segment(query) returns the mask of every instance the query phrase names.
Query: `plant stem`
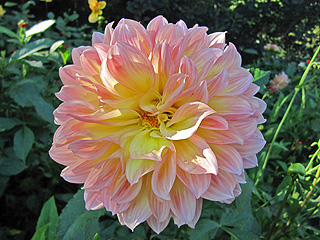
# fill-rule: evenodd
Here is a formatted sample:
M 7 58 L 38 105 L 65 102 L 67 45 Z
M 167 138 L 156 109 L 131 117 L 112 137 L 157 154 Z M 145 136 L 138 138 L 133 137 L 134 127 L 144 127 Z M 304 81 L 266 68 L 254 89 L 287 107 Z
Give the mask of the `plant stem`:
M 257 185 L 263 175 L 263 173 L 267 165 L 269 157 L 275 141 L 276 141 L 278 135 L 282 126 L 285 121 L 287 116 L 300 89 L 310 70 L 312 65 L 318 54 L 320 50 L 320 45 L 319 45 L 310 62 L 303 74 L 299 82 L 299 83 L 295 88 L 294 93 L 284 115 L 277 128 L 269 148 L 265 158 L 264 161 L 261 171 L 258 172 L 256 181 L 255 182 L 256 186 Z
M 292 178 L 288 189 L 287 190 L 286 194 L 283 200 L 275 218 L 272 223 L 270 232 L 269 233 L 266 239 L 269 240 L 270 240 L 274 232 L 279 219 L 283 211 L 288 198 L 292 190 L 294 183 L 295 179 L 293 178 Z
M 309 191 L 306 197 L 300 207 L 295 213 L 288 221 L 284 227 L 283 227 L 281 232 L 284 233 L 285 233 L 295 219 L 302 210 L 306 204 L 310 197 L 320 176 L 320 168 L 318 168 L 317 172 Z
M 313 155 L 309 162 L 307 167 L 306 168 L 307 171 L 310 172 L 308 170 L 311 166 L 315 157 L 317 156 L 319 151 L 320 151 L 320 148 L 317 149 L 317 150 Z

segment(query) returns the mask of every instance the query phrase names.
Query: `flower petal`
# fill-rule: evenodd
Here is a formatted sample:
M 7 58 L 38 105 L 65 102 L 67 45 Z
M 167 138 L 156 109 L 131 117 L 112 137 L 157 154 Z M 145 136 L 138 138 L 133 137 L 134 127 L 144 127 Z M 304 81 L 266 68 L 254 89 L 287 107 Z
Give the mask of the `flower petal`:
M 177 169 L 177 175 L 180 180 L 183 184 L 189 188 L 189 189 L 194 195 L 198 200 L 204 192 L 205 193 L 208 189 L 210 185 L 211 179 L 211 174 L 191 174 L 183 170 L 179 167 Z
M 173 153 L 166 153 L 163 158 L 161 164 L 157 165 L 152 175 L 152 179 L 151 181 L 154 194 L 161 199 L 170 200 L 170 196 L 169 193 L 172 187 L 176 177 L 176 164 Z
M 146 188 L 145 183 L 138 196 L 132 201 L 131 202 L 129 208 L 123 212 L 117 214 L 119 221 L 121 225 L 125 225 L 127 226 L 133 231 L 136 226 L 145 221 L 152 215 L 149 205 L 146 190 Z
M 176 141 L 174 143 L 176 151 L 176 157 L 177 165 L 185 171 L 192 174 L 204 174 L 208 173 L 217 174 L 218 170 L 218 166 L 216 158 L 209 145 L 201 138 L 195 135 L 194 135 L 188 139 L 184 140 Z
M 151 137 L 150 135 L 151 131 L 149 130 L 144 130 L 135 136 L 132 141 L 130 145 L 129 152 L 130 150 L 130 157 L 134 159 L 148 159 L 157 161 L 161 161 L 162 157 L 161 156 L 162 151 L 166 148 L 172 149 L 174 147 L 173 146 L 167 139 L 163 138 L 159 138 Z
M 190 102 L 192 103 L 187 103 L 178 108 L 176 112 L 173 116 L 171 120 L 165 126 L 160 124 L 160 130 L 163 135 L 167 138 L 171 140 L 179 140 L 186 139 L 193 135 L 193 134 L 198 128 L 202 120 L 209 115 L 215 113 L 215 111 L 205 104 L 200 102 Z
M 126 163 L 126 169 L 125 171 L 127 179 L 131 185 L 132 185 L 138 182 L 140 178 L 154 169 L 158 163 L 152 160 L 144 159 L 133 159 L 129 158 Z
M 148 224 L 151 228 L 152 230 L 158 234 L 160 234 L 160 232 L 161 232 L 166 228 L 170 221 L 171 216 L 168 216 L 165 220 L 161 222 L 153 215 L 151 215 L 147 220 Z
M 145 93 L 153 86 L 154 82 L 155 76 L 152 65 L 145 55 L 144 55 L 136 48 L 123 42 L 118 42 L 110 48 L 108 52 L 108 57 L 106 63 L 109 73 L 115 80 L 134 92 L 143 92 Z
M 219 168 L 223 169 L 225 171 L 239 175 L 241 175 L 243 171 L 243 161 L 240 155 L 236 149 L 229 145 L 217 145 L 211 144 L 211 148 L 216 156 L 218 163 Z
M 128 181 L 125 174 L 123 174 L 117 181 L 114 191 L 111 196 L 111 200 L 115 202 L 120 204 L 132 201 L 139 193 L 142 185 L 142 181 L 139 181 L 138 183 L 131 185 Z
M 176 179 L 170 193 L 171 200 L 169 202 L 170 207 L 172 212 L 185 223 L 191 222 L 193 219 L 195 215 L 196 207 L 196 199 L 194 195 L 192 193 L 180 180 L 176 178 Z

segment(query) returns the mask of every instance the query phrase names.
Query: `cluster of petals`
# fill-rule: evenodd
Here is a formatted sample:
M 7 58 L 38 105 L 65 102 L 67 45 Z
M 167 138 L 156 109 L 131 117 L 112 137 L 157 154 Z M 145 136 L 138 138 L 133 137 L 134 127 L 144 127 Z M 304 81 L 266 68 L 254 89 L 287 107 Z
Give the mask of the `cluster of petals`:
M 275 44 L 271 44 L 269 43 L 265 45 L 264 48 L 266 50 L 271 51 L 280 52 L 281 50 L 279 46 Z
M 276 75 L 274 79 L 270 81 L 271 85 L 273 89 L 277 90 L 285 88 L 289 84 L 289 80 L 288 76 L 285 72 L 281 72 L 283 73 Z
M 233 43 L 225 44 L 225 32 L 219 32 L 207 35 L 208 28 L 196 25 L 189 29 L 181 19 L 175 24 L 170 23 L 161 15 L 150 21 L 146 28 L 138 22 L 124 18 L 113 28 L 113 22 L 107 25 L 104 33 L 93 33 L 92 46 L 84 46 L 74 49 L 72 53 L 73 63 L 60 69 L 60 76 L 64 85 L 56 95 L 63 102 L 54 112 L 56 124 L 60 125 L 55 134 L 50 155 L 57 163 L 67 166 L 60 175 L 68 182 L 83 184 L 85 202 L 88 210 L 105 208 L 118 216 L 120 223 L 133 229 L 145 220 L 156 233 L 160 233 L 168 224 L 171 218 L 178 226 L 186 224 L 193 228 L 200 217 L 203 199 L 230 203 L 242 192 L 239 183 L 245 183 L 244 169 L 257 166 L 256 154 L 264 147 L 265 141 L 257 126 L 265 121 L 262 115 L 266 107 L 265 102 L 253 96 L 260 90 L 253 82 L 253 76 L 241 66 L 241 57 Z

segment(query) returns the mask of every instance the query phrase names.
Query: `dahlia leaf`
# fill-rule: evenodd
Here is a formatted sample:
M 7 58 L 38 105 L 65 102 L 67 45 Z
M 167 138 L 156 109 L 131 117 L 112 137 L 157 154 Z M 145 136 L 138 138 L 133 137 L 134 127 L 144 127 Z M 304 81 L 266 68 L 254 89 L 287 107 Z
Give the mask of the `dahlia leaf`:
M 199 240 L 197 239 L 209 240 L 214 239 L 215 236 L 220 227 L 220 224 L 210 219 L 200 219 L 198 223 L 197 224 L 195 229 L 191 229 L 188 233 L 190 237 L 190 240 Z
M 36 231 L 32 238 L 32 240 L 43 240 L 50 239 L 55 240 L 57 239 L 56 232 L 57 224 L 59 219 L 57 209 L 53 195 L 43 206 L 37 224 Z
M 64 240 L 87 239 L 92 239 L 96 233 L 100 233 L 99 221 L 99 217 L 107 212 L 103 209 L 92 211 L 88 211 L 84 208 L 85 204 L 83 196 L 84 193 L 83 190 L 79 190 L 68 203 L 64 209 L 59 217 L 59 219 L 57 231 L 57 235 L 58 239 Z
M 2 132 L 8 130 L 9 130 L 22 123 L 19 119 L 15 118 L 0 118 L 0 132 Z
M 22 161 L 14 156 L 13 157 L 9 156 L 11 157 L 6 157 L 0 158 L 0 175 L 7 176 L 11 176 L 16 175 L 21 172 L 25 169 L 27 168 L 26 164 Z
M 23 126 L 22 128 L 15 133 L 14 138 L 14 146 L 13 146 L 16 156 L 25 162 L 26 159 L 31 149 L 35 139 L 35 137 L 31 129 L 26 126 Z
M 27 44 L 21 49 L 17 51 L 12 55 L 10 60 L 15 60 L 22 59 L 33 54 L 34 53 L 39 51 L 40 50 L 51 47 L 53 40 L 44 38 L 45 39 L 40 39 L 33 42 Z
M 47 20 L 46 20 L 39 23 L 33 26 L 25 32 L 25 34 L 26 38 L 27 38 L 33 35 L 43 32 L 53 25 L 56 21 L 51 19 Z

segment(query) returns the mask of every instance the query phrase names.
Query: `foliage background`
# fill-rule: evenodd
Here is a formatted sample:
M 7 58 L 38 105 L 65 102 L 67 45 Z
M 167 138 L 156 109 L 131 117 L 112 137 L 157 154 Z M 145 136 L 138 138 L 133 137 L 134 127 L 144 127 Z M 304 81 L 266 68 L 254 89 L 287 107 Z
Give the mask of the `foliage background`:
M 71 226 L 72 221 L 78 222 L 78 229 L 65 239 L 92 239 L 95 232 L 99 232 L 101 239 L 113 238 L 120 239 L 128 235 L 135 240 L 153 236 L 145 225 L 138 227 L 132 235 L 125 227 L 121 228 L 114 218 L 102 211 L 86 212 L 82 208 L 81 191 L 73 197 L 80 187 L 66 182 L 58 176 L 63 168 L 52 161 L 48 155 L 55 128 L 52 112 L 60 103 L 54 96 L 61 86 L 58 74 L 58 68 L 72 62 L 70 54 L 73 47 L 90 44 L 92 31 L 103 31 L 104 24 L 89 24 L 87 20 L 90 10 L 86 0 L 76 1 L 55 0 L 51 1 L 29 1 L 17 0 L 1 3 L 6 12 L 0 19 L 1 76 L 0 96 L 0 239 L 42 239 L 40 235 L 34 236 L 35 230 L 45 226 L 47 231 L 58 226 L 58 239 L 63 239 L 67 230 L 60 229 L 62 225 Z M 254 75 L 257 82 L 261 87 L 259 94 L 269 105 L 264 117 L 269 121 L 260 128 L 269 144 L 272 140 L 276 129 L 286 110 L 293 91 L 320 41 L 320 1 L 302 0 L 216 0 L 202 1 L 180 0 L 131 0 L 109 0 L 102 16 L 108 21 L 117 23 L 121 18 L 130 18 L 140 21 L 145 25 L 154 17 L 162 13 L 171 23 L 183 19 L 190 28 L 195 24 L 209 26 L 209 32 L 228 31 L 228 41 L 235 43 L 243 58 L 243 63 Z M 260 167 L 247 172 L 252 181 L 243 186 L 243 194 L 231 205 L 205 202 L 201 219 L 194 231 L 182 226 L 179 230 L 172 224 L 157 238 L 162 239 L 172 238 L 189 239 L 203 238 L 208 240 L 214 236 L 218 239 L 257 239 L 256 237 L 266 235 L 283 199 L 291 178 L 286 174 L 291 163 L 301 163 L 306 167 L 309 160 L 309 155 L 315 153 L 315 147 L 309 146 L 320 138 L 319 70 L 312 68 L 307 79 L 311 81 L 303 87 L 296 99 L 271 153 L 269 163 L 261 176 L 262 161 L 268 150 L 268 144 L 260 155 Z M 296 211 L 310 189 L 310 183 L 314 178 L 306 178 L 298 181 L 289 199 L 285 215 L 280 218 L 284 222 Z M 272 92 L 269 87 L 269 80 L 282 71 L 286 72 L 291 80 L 290 85 L 281 91 Z M 45 19 L 51 19 L 56 22 L 47 30 L 25 38 L 25 30 Z M 319 236 L 319 211 L 311 219 L 304 230 L 300 230 L 299 236 Z M 264 46 L 268 43 L 274 43 L 281 47 L 281 52 L 265 51 Z M 316 199 L 306 207 L 311 209 L 320 201 Z M 29 25 L 25 29 L 17 24 L 22 20 Z M 44 203 L 43 216 L 51 216 L 51 219 L 39 218 Z M 74 213 L 74 219 L 65 219 L 68 212 Z M 318 186 L 312 193 L 319 193 Z M 88 223 L 88 228 L 79 230 Z M 287 235 L 293 239 L 298 235 Z M 9 34 L 3 27 L 12 31 Z M 53 228 L 45 224 L 53 224 Z M 252 234 L 245 234 L 249 230 Z

